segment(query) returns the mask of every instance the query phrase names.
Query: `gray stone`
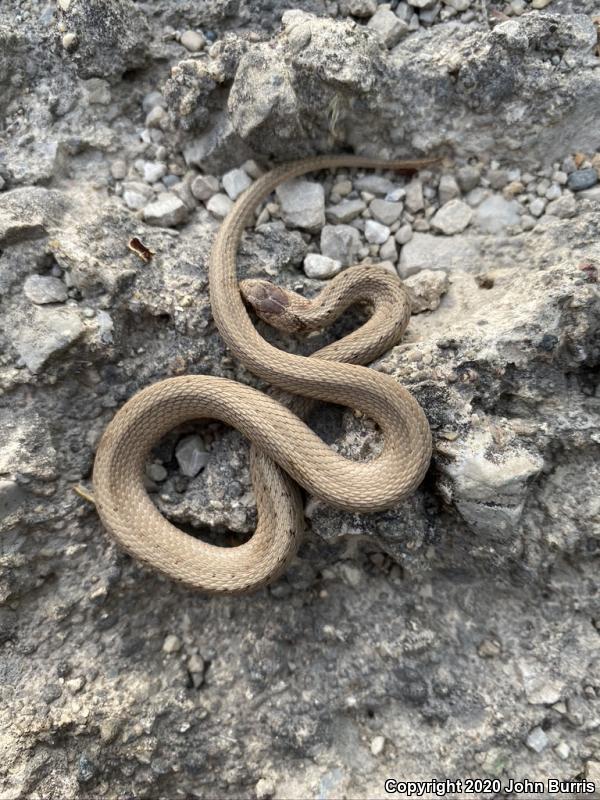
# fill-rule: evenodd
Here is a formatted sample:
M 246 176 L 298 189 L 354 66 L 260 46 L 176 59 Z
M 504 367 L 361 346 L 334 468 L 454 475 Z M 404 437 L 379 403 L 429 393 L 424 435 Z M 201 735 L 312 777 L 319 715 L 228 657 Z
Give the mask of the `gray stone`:
M 540 217 L 544 211 L 546 206 L 546 202 L 544 198 L 536 197 L 529 205 L 529 211 L 532 216 L 536 217 Z
M 128 208 L 134 211 L 141 210 L 153 196 L 153 190 L 145 183 L 133 181 L 129 181 L 123 184 L 123 199 Z
M 276 190 L 277 197 L 280 203 L 282 218 L 288 225 L 311 231 L 318 231 L 325 223 L 325 203 L 324 190 L 321 184 L 302 179 L 296 179 L 280 184 Z
M 390 48 L 394 47 L 408 32 L 408 24 L 395 15 L 393 11 L 386 7 L 380 6 L 368 22 L 368 27 L 377 33 L 385 47 Z
M 209 457 L 203 440 L 197 435 L 190 435 L 180 440 L 175 450 L 175 454 L 180 470 L 182 474 L 192 478 L 196 476 L 208 463 Z
M 598 181 L 598 174 L 595 169 L 590 167 L 588 168 L 577 170 L 569 174 L 567 182 L 568 187 L 571 191 L 578 192 L 593 187 Z
M 252 180 L 243 169 L 237 168 L 230 171 L 223 175 L 222 180 L 223 186 L 227 194 L 232 200 L 236 200 L 238 196 L 252 184 Z
M 326 216 L 328 221 L 332 223 L 337 224 L 349 222 L 361 214 L 366 208 L 366 204 L 363 200 L 357 199 L 345 200 L 332 206 L 326 207 Z
M 201 201 L 206 201 L 219 192 L 219 180 L 215 176 L 209 175 L 198 175 L 193 180 L 190 187 L 192 193 L 195 198 Z
M 399 273 L 403 278 L 425 269 L 452 271 L 456 269 L 467 270 L 473 270 L 477 266 L 479 250 L 476 239 L 465 236 L 456 236 L 452 238 L 441 237 L 426 233 L 414 233 L 412 239 L 402 247 L 399 265 Z
M 403 205 L 400 203 L 395 203 L 377 198 L 371 202 L 369 207 L 375 219 L 384 224 L 385 225 L 391 225 L 399 219 L 403 210 Z
M 460 197 L 460 190 L 456 180 L 453 175 L 441 175 L 438 191 L 439 201 L 443 205 L 451 200 Z
M 448 289 L 449 285 L 448 275 L 442 271 L 437 271 L 424 269 L 419 272 L 406 278 L 404 282 L 410 290 L 412 313 L 417 314 L 426 311 L 433 311 L 439 307 L 442 297 Z
M 495 234 L 500 232 L 509 226 L 519 224 L 519 204 L 514 200 L 508 200 L 499 195 L 493 195 L 486 199 L 476 208 L 474 218 L 474 224 L 481 230 L 487 233 Z
M 408 211 L 415 213 L 425 208 L 424 207 L 423 188 L 420 180 L 413 180 L 406 186 L 406 193 L 405 204 Z
M 571 218 L 575 216 L 577 208 L 575 197 L 571 193 L 566 193 L 557 199 L 548 203 L 545 210 L 547 215 L 555 216 L 561 218 Z
M 365 237 L 369 243 L 376 244 L 383 244 L 390 237 L 390 228 L 373 220 L 367 220 L 365 224 Z
M 304 272 L 308 277 L 318 279 L 325 279 L 333 276 L 341 271 L 342 266 L 341 262 L 320 254 L 310 253 L 304 258 Z
M 396 188 L 393 182 L 383 176 L 372 173 L 366 175 L 357 177 L 354 181 L 354 185 L 357 190 L 361 192 L 368 192 L 374 195 L 381 196 L 386 196 Z
M 458 183 L 463 192 L 468 192 L 478 186 L 480 180 L 481 172 L 480 167 L 475 165 L 466 165 L 460 168 L 459 168 L 456 175 Z
M 347 225 L 325 225 L 322 230 L 321 234 L 320 245 L 322 254 L 340 262 L 344 266 L 348 266 L 356 263 L 358 252 L 361 246 L 361 241 L 359 233 L 354 227 Z
M 26 366 L 33 372 L 38 372 L 49 360 L 65 350 L 80 338 L 85 330 L 77 310 L 71 307 L 66 307 L 59 309 L 36 309 L 30 318 L 22 321 L 12 334 L 13 344 Z
M 144 181 L 150 184 L 154 184 L 166 175 L 167 171 L 167 168 L 165 164 L 160 162 L 145 162 L 143 172 Z
M 56 277 L 48 276 L 44 276 L 35 274 L 29 276 L 25 281 L 23 288 L 24 294 L 31 302 L 42 305 L 44 304 L 64 302 L 68 299 L 67 289 L 63 281 Z
M 211 196 L 206 203 L 207 210 L 214 216 L 220 219 L 225 218 L 233 206 L 233 202 L 226 194 L 218 193 Z
M 403 224 L 395 234 L 395 238 L 399 245 L 403 245 L 407 243 L 412 239 L 413 233 L 412 227 L 407 223 Z
M 438 210 L 431 220 L 431 224 L 433 228 L 447 235 L 451 235 L 461 233 L 470 223 L 473 216 L 473 211 L 467 204 L 460 200 L 454 199 L 447 203 Z
M 189 213 L 188 209 L 183 201 L 177 195 L 166 192 L 161 195 L 153 202 L 144 207 L 143 212 L 144 221 L 151 225 L 166 227 L 174 227 L 186 221 Z
M 527 737 L 526 742 L 527 746 L 536 753 L 541 753 L 548 745 L 548 737 L 541 727 L 536 727 L 531 730 Z
M 340 14 L 345 15 L 351 15 L 360 18 L 369 18 L 377 11 L 377 0 L 341 0 L 339 6 Z
M 152 463 L 146 466 L 146 474 L 151 480 L 156 482 L 160 482 L 164 481 L 167 477 L 167 471 L 162 464 Z
M 395 263 L 398 257 L 398 253 L 396 243 L 393 236 L 389 236 L 387 240 L 380 246 L 379 253 L 379 258 L 383 260 L 388 260 Z

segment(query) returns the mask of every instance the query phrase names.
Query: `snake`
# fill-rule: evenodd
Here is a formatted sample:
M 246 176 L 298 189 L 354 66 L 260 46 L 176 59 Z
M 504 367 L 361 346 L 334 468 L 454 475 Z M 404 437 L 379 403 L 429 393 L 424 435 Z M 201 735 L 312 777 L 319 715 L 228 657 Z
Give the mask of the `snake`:
M 136 393 L 116 413 L 102 435 L 93 465 L 94 501 L 103 526 L 123 549 L 143 564 L 191 588 L 210 594 L 236 594 L 254 591 L 280 577 L 295 556 L 306 526 L 301 488 L 320 501 L 346 511 L 361 513 L 386 510 L 407 499 L 420 486 L 430 463 L 432 448 L 430 427 L 424 411 L 410 392 L 391 376 L 365 366 L 400 341 L 410 319 L 410 295 L 399 277 L 379 265 L 357 264 L 338 273 L 312 300 L 261 278 L 237 280 L 236 253 L 246 226 L 254 222 L 257 208 L 279 184 L 313 171 L 340 168 L 392 169 L 407 176 L 432 163 L 432 159 L 390 161 L 343 154 L 316 156 L 282 164 L 261 175 L 236 199 L 214 238 L 208 264 L 209 296 L 214 323 L 232 355 L 252 373 L 276 388 L 271 394 L 220 376 L 191 374 L 162 379 Z M 171 430 L 186 421 L 216 419 L 236 429 L 250 441 L 250 473 L 257 511 L 257 528 L 247 541 L 231 548 L 202 541 L 171 524 L 149 497 L 145 483 L 145 466 L 152 447 Z M 318 401 L 346 406 L 376 422 L 383 442 L 378 455 L 361 462 L 344 456 L 325 443 L 304 421 L 306 408 Z M 279 330 L 302 333 L 323 329 L 356 303 L 365 305 L 372 313 L 360 328 L 306 356 L 280 350 L 260 335 L 250 311 Z

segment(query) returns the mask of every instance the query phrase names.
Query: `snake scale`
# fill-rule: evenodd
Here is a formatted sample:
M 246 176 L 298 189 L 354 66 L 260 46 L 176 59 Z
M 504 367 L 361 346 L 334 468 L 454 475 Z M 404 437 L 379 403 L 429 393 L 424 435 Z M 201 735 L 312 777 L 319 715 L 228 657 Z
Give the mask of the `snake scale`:
M 410 317 L 410 300 L 400 279 L 378 266 L 361 265 L 349 268 L 334 278 L 312 302 L 263 280 L 237 281 L 236 252 L 245 227 L 253 220 L 256 207 L 279 183 L 318 169 L 342 167 L 385 168 L 411 174 L 432 160 L 390 161 L 342 155 L 319 156 L 285 164 L 261 176 L 237 199 L 215 238 L 209 262 L 210 300 L 214 322 L 232 354 L 252 373 L 296 398 L 286 403 L 283 392 L 277 398 L 221 377 L 193 375 L 163 379 L 137 393 L 115 415 L 103 435 L 94 462 L 93 481 L 96 506 L 102 522 L 118 543 L 136 558 L 173 579 L 207 593 L 238 593 L 254 590 L 279 576 L 296 552 L 304 527 L 303 506 L 299 486 L 329 504 L 349 511 L 368 512 L 389 508 L 411 494 L 422 481 L 431 458 L 431 436 L 427 419 L 414 397 L 391 377 L 362 366 L 399 342 Z M 203 418 L 217 419 L 237 429 L 251 441 L 251 473 L 258 514 L 257 530 L 247 542 L 231 549 L 208 544 L 181 531 L 163 517 L 144 488 L 144 469 L 151 447 L 172 428 L 186 421 Z M 294 412 L 314 399 L 355 408 L 377 423 L 384 439 L 381 453 L 369 461 L 355 462 L 331 450 Z M 371 305 L 372 315 L 362 327 L 307 357 L 288 353 L 271 346 L 255 329 L 243 300 L 271 324 L 286 330 L 306 331 L 327 326 L 349 306 L 360 301 Z

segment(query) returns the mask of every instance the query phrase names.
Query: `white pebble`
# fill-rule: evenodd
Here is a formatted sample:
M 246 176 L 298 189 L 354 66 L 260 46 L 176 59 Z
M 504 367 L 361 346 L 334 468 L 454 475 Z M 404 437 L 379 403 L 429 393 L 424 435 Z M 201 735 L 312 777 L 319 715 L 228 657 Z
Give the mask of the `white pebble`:
M 163 642 L 162 649 L 164 653 L 171 654 L 178 652 L 182 646 L 181 640 L 177 636 L 173 634 L 168 634 Z
M 222 193 L 218 193 L 214 195 L 207 201 L 206 206 L 207 210 L 214 216 L 220 219 L 222 219 L 227 216 L 233 205 L 233 201 L 226 195 Z
M 365 226 L 365 237 L 368 242 L 372 244 L 382 244 L 387 241 L 390 235 L 389 227 L 373 220 L 367 220 Z
M 222 180 L 223 186 L 229 197 L 234 200 L 251 185 L 252 181 L 245 171 L 237 167 L 223 175 Z
M 385 737 L 381 736 L 375 736 L 371 742 L 370 747 L 371 752 L 373 756 L 378 756 L 383 752 L 385 745 Z
M 341 262 L 320 254 L 310 253 L 304 258 L 304 271 L 307 277 L 317 279 L 326 279 L 331 277 L 340 272 L 342 268 Z
M 202 34 L 192 30 L 188 30 L 183 33 L 180 40 L 181 44 L 190 52 L 196 52 L 202 50 L 205 45 L 206 40 Z

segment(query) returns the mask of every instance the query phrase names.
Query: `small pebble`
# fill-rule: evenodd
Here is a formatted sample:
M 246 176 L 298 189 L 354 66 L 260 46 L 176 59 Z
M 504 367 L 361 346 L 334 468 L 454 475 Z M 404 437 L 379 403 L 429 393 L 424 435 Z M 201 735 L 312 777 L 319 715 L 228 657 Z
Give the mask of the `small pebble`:
M 304 271 L 308 278 L 322 279 L 326 279 L 331 277 L 340 272 L 342 268 L 341 262 L 320 254 L 310 253 L 304 258 Z
M 223 186 L 228 196 L 233 200 L 238 199 L 236 198 L 252 184 L 252 180 L 243 169 L 238 168 L 230 171 L 223 175 L 222 180 Z
M 529 734 L 526 740 L 527 746 L 536 753 L 540 753 L 548 746 L 548 737 L 541 727 L 535 727 Z
M 385 736 L 375 736 L 371 742 L 370 747 L 371 752 L 373 756 L 377 756 L 381 754 L 385 747 Z
M 143 218 L 148 224 L 165 227 L 172 227 L 181 224 L 187 219 L 189 212 L 187 207 L 179 197 L 169 192 L 166 192 L 157 199 L 143 208 Z
M 162 648 L 163 652 L 168 654 L 172 654 L 177 652 L 181 650 L 182 643 L 178 636 L 169 633 L 166 637 L 163 643 Z
M 475 188 L 479 183 L 481 172 L 479 167 L 472 165 L 465 165 L 458 170 L 456 175 L 458 183 L 463 192 L 468 192 Z
M 127 173 L 127 165 L 125 161 L 121 159 L 117 159 L 111 163 L 110 167 L 110 171 L 112 176 L 115 180 L 122 180 L 126 177 Z
M 65 50 L 71 50 L 75 48 L 78 42 L 77 35 L 73 32 L 68 32 L 63 35 L 62 40 L 62 45 Z
M 470 223 L 473 216 L 473 211 L 469 205 L 458 199 L 454 199 L 445 204 L 432 218 L 431 223 L 433 228 L 447 235 L 452 235 L 462 232 Z
M 450 175 L 442 175 L 438 189 L 439 202 L 443 205 L 449 201 L 460 196 L 460 189 L 454 176 Z
M 406 186 L 406 192 L 405 203 L 406 207 L 410 212 L 415 213 L 425 208 L 424 207 L 423 187 L 419 180 L 413 180 Z
M 167 168 L 165 164 L 160 162 L 145 162 L 143 169 L 143 178 L 146 183 L 153 184 L 165 176 L 167 172 Z
M 598 175 L 595 169 L 589 168 L 573 171 L 568 176 L 567 185 L 571 190 L 576 192 L 587 189 L 595 185 L 598 181 Z
M 389 236 L 389 237 L 380 247 L 378 257 L 384 260 L 388 260 L 394 262 L 397 260 L 398 254 L 397 248 L 395 240 L 393 236 Z
M 349 225 L 325 225 L 322 229 L 321 234 L 320 245 L 321 253 L 333 259 L 341 262 L 343 266 L 348 266 L 355 263 L 361 247 L 361 239 L 357 229 Z
M 215 176 L 209 175 L 199 175 L 191 182 L 191 192 L 195 198 L 201 201 L 207 201 L 209 198 L 218 193 L 219 189 L 219 180 Z
M 409 28 L 408 24 L 397 16 L 388 6 L 381 5 L 368 22 L 367 27 L 375 31 L 386 48 L 393 48 L 403 37 L 407 35 Z
M 179 441 L 175 451 L 175 456 L 182 474 L 188 477 L 194 478 L 208 463 L 209 457 L 204 442 L 199 435 L 190 435 Z
M 288 225 L 310 231 L 317 231 L 325 224 L 324 190 L 322 184 L 302 179 L 294 179 L 281 184 L 276 189 L 276 194 L 281 206 L 281 214 L 284 221 Z
M 390 235 L 389 227 L 373 220 L 367 220 L 365 226 L 365 237 L 368 242 L 372 244 L 382 244 L 387 241 Z
M 366 208 L 366 203 L 360 199 L 345 200 L 335 205 L 327 207 L 326 212 L 327 220 L 335 224 L 339 224 L 349 222 L 361 214 Z
M 222 219 L 227 216 L 233 205 L 233 201 L 225 194 L 221 193 L 217 193 L 210 197 L 206 204 L 207 210 L 214 216 L 220 219 Z
M 403 211 L 403 207 L 401 203 L 387 201 L 387 200 L 376 198 L 370 204 L 369 208 L 376 220 L 385 225 L 389 226 L 399 219 Z
M 566 760 L 569 756 L 570 752 L 570 746 L 565 742 L 560 742 L 555 748 L 556 753 L 562 760 Z
M 410 241 L 413 235 L 413 232 L 410 224 L 405 224 L 400 227 L 396 233 L 395 238 L 398 244 L 403 245 Z
M 274 782 L 264 777 L 259 779 L 255 787 L 256 800 L 270 800 L 275 793 L 275 787 Z
M 204 48 L 206 41 L 204 37 L 201 33 L 191 30 L 186 30 L 181 36 L 180 42 L 189 52 L 198 52 Z
M 153 481 L 157 482 L 161 482 L 165 480 L 167 476 L 167 471 L 162 464 L 155 463 L 147 464 L 145 471 L 147 476 Z
M 529 205 L 529 212 L 535 217 L 540 217 L 544 211 L 546 204 L 545 198 L 537 197 Z

